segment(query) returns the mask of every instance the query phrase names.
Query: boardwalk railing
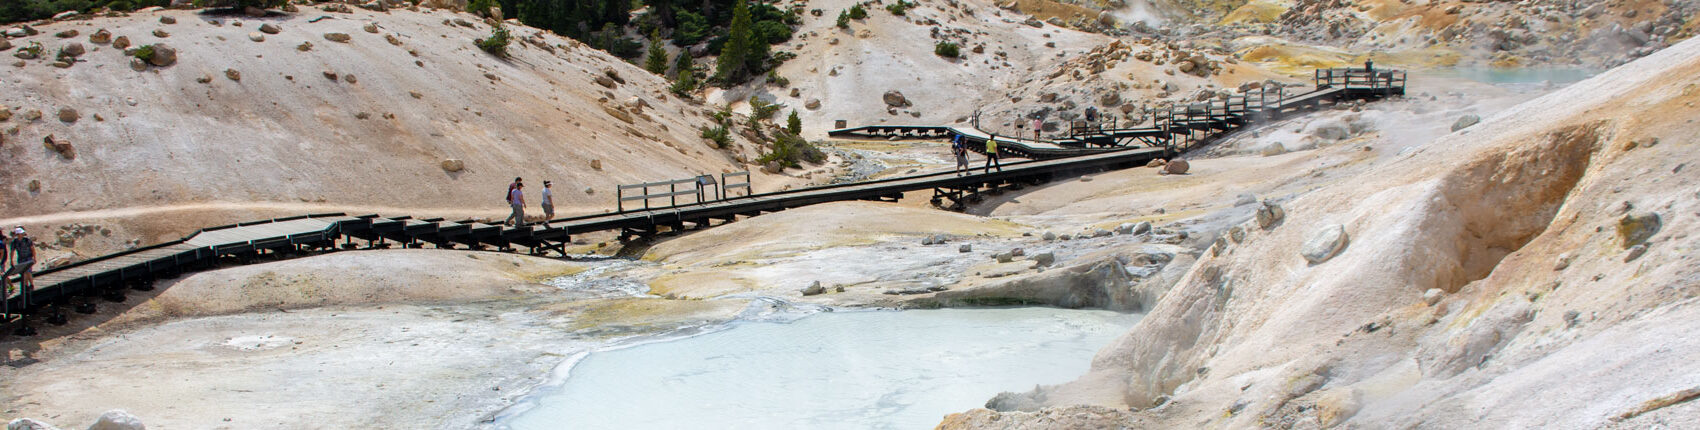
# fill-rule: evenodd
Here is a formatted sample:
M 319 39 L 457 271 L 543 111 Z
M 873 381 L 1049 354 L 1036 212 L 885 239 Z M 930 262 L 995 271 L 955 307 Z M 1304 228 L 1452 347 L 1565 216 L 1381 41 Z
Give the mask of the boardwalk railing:
M 1334 69 L 1319 69 L 1314 72 L 1313 83 L 1316 87 L 1321 88 L 1335 87 L 1353 89 L 1403 89 L 1406 84 L 1406 75 L 1404 71 L 1357 68 L 1336 68 Z
M 692 197 L 685 204 L 697 204 L 726 199 L 730 190 L 742 189 L 745 196 L 751 195 L 749 171 L 723 173 L 717 181 L 714 175 L 701 175 L 690 178 L 617 186 L 616 199 L 617 212 L 623 213 L 629 210 L 623 206 L 629 202 L 642 202 L 642 210 L 652 210 L 651 201 L 658 199 L 668 199 L 668 207 L 680 205 L 679 198 L 687 196 Z M 662 191 L 660 187 L 666 187 L 666 191 Z M 635 206 L 632 210 L 639 210 Z M 713 195 L 707 196 L 710 191 Z

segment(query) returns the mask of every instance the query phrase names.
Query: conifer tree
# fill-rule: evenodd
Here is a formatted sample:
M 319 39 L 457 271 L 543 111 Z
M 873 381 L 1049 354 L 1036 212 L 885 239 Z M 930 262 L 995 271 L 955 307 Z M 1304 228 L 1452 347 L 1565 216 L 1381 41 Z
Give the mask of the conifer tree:
M 800 135 L 801 131 L 801 121 L 796 110 L 793 110 L 788 117 L 787 122 L 787 131 L 793 135 Z
M 715 79 L 723 85 L 729 86 L 744 79 L 749 71 L 747 62 L 750 56 L 754 42 L 750 13 L 746 1 L 739 0 L 734 4 L 733 15 L 728 31 L 728 38 L 719 56 L 715 75 Z
M 674 93 L 683 95 L 695 89 L 696 83 L 693 60 L 688 50 L 681 50 L 677 55 L 675 63 L 675 72 L 677 76 L 676 80 L 671 89 Z
M 654 29 L 650 35 L 650 44 L 644 66 L 645 69 L 657 75 L 661 75 L 665 74 L 667 67 L 667 53 L 659 33 L 659 29 Z

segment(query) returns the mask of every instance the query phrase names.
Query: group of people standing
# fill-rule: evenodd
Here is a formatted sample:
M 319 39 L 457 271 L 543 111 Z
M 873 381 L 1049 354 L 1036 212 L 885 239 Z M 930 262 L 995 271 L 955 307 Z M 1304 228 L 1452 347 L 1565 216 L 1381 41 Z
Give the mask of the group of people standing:
M 0 230 L 0 266 L 4 266 L 10 256 L 12 262 L 0 278 L 6 286 L 3 290 L 6 294 L 0 294 L 0 300 L 7 298 L 15 291 L 20 290 L 24 292 L 26 299 L 29 292 L 33 291 L 33 266 L 35 262 L 35 246 L 33 240 L 22 226 L 17 226 L 11 232 L 10 238 Z M 13 276 L 19 276 L 18 286 L 15 290 L 10 282 Z
M 968 149 L 968 143 L 963 134 L 956 134 L 952 140 L 952 151 L 956 159 L 956 172 L 959 177 L 971 174 L 967 157 Z M 994 167 L 1001 172 L 1001 161 L 997 142 L 998 136 L 994 133 L 985 142 L 985 152 L 987 156 L 985 164 L 985 172 L 990 173 Z
M 512 213 L 502 224 L 516 227 L 525 225 L 525 196 L 523 190 L 524 186 L 522 177 L 517 177 L 510 184 L 504 198 L 511 205 Z M 545 180 L 543 184 L 543 189 L 541 193 L 541 207 L 544 213 L 544 223 L 547 227 L 548 222 L 554 218 L 554 207 L 552 197 L 552 182 Z

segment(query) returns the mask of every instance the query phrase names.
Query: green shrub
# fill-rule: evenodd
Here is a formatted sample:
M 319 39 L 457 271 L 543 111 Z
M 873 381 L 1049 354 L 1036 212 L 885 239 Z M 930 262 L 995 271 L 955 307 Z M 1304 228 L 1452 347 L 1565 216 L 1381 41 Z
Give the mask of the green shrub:
M 788 117 L 786 131 L 791 134 L 796 135 L 801 135 L 801 120 L 796 110 L 793 110 Z
M 795 134 L 789 133 L 779 133 L 770 144 L 771 151 L 758 159 L 760 163 L 777 162 L 787 167 L 798 167 L 801 162 L 820 163 L 826 159 L 826 155 L 821 150 Z
M 958 58 L 960 55 L 960 48 L 956 43 L 945 41 L 940 41 L 935 46 L 935 54 L 942 57 L 949 58 Z
M 724 106 L 721 110 L 709 113 L 710 118 L 714 120 L 718 124 L 725 126 L 729 126 L 733 117 L 733 113 L 729 106 Z
M 710 129 L 705 127 L 701 133 L 701 137 L 708 139 L 714 142 L 716 148 L 726 148 L 730 143 L 730 132 L 723 124 Z
M 673 33 L 673 43 L 678 46 L 685 46 L 697 44 L 709 35 L 710 26 L 705 16 L 688 11 L 679 10 L 676 16 L 677 24 Z
M 490 36 L 486 38 L 476 40 L 475 42 L 479 48 L 498 57 L 506 58 L 507 54 L 506 49 L 510 42 L 510 35 L 508 30 L 503 25 L 499 24 L 494 27 Z
M 476 15 L 483 16 L 489 16 L 489 10 L 494 7 L 498 7 L 499 5 L 496 0 L 471 0 L 467 6 L 467 11 Z
M 837 18 L 836 26 L 843 29 L 848 29 L 850 19 L 849 15 L 847 11 L 841 11 Z
M 886 6 L 887 10 L 894 15 L 898 16 L 902 16 L 906 15 L 906 10 L 914 5 L 912 3 L 908 3 L 902 0 L 897 1 L 899 2 Z
M 151 61 L 155 54 L 153 44 L 138 46 L 134 51 L 133 56 L 144 61 Z M 36 44 L 33 48 L 39 50 L 39 44 Z
M 773 103 L 771 104 L 763 101 L 755 96 L 751 96 L 748 100 L 752 108 L 751 119 L 764 120 L 772 117 L 772 115 L 784 107 L 784 104 Z
M 867 12 L 865 8 L 860 4 L 856 4 L 849 9 L 849 17 L 852 19 L 859 20 L 867 18 Z
M 675 81 L 669 89 L 678 96 L 685 96 L 695 89 L 697 84 L 697 78 L 691 55 L 688 50 L 681 50 L 676 57 L 674 66 L 676 76 Z
M 789 83 L 788 78 L 778 75 L 777 70 L 771 70 L 767 73 L 766 82 L 781 87 L 788 87 Z

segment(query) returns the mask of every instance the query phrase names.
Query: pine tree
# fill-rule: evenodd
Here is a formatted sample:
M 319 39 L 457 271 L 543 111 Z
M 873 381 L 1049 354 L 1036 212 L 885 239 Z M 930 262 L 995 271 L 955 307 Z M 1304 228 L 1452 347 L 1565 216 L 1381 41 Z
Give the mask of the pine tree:
M 796 110 L 793 110 L 788 117 L 787 122 L 787 131 L 793 135 L 800 135 L 801 131 L 801 121 Z
M 696 83 L 693 60 L 688 50 L 681 50 L 678 54 L 675 63 L 675 72 L 677 76 L 676 80 L 671 89 L 676 94 L 683 95 L 695 89 Z
M 751 53 L 754 43 L 750 13 L 746 1 L 736 1 L 733 11 L 733 17 L 729 26 L 728 39 L 723 47 L 719 57 L 715 75 L 715 79 L 724 85 L 729 86 L 736 82 L 741 82 L 747 75 L 749 71 L 747 62 Z
M 650 45 L 644 66 L 645 69 L 657 75 L 661 75 L 665 74 L 667 67 L 667 53 L 659 33 L 659 27 L 651 32 L 649 41 Z

